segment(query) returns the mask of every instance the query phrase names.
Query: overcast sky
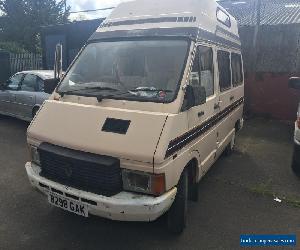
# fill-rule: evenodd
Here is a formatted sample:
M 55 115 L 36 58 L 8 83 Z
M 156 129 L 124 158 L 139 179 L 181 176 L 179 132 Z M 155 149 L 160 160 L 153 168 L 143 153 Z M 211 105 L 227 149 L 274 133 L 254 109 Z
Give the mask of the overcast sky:
M 131 0 L 67 0 L 67 4 L 71 6 L 71 11 L 75 11 L 88 10 L 104 8 L 113 7 L 117 6 L 117 5 L 122 2 L 129 1 Z M 109 15 L 111 11 L 98 11 L 96 12 L 83 13 L 77 14 L 73 14 L 71 15 L 71 19 L 93 19 L 103 17 L 105 17 Z
M 116 6 L 120 3 L 129 0 L 67 0 L 67 4 L 71 6 L 71 11 L 77 11 L 95 9 L 112 7 Z M 96 12 L 92 12 L 79 14 L 84 18 L 85 17 L 89 19 L 103 17 L 103 16 L 107 16 L 110 12 L 111 11 L 100 11 Z M 78 14 L 76 15 L 72 15 L 71 18 L 78 16 Z

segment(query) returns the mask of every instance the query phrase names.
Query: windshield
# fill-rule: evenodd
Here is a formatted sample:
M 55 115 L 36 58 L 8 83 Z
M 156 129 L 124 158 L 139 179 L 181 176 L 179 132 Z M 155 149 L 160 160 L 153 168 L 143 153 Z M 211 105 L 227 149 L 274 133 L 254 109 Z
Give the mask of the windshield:
M 78 59 L 71 68 L 59 87 L 58 92 L 62 94 L 69 94 L 89 96 L 94 96 L 99 98 L 126 99 L 135 99 L 152 101 L 157 102 L 169 102 L 174 100 L 182 73 L 186 56 L 187 56 L 188 42 L 185 40 L 150 40 L 146 41 L 133 41 L 101 42 L 88 44 Z

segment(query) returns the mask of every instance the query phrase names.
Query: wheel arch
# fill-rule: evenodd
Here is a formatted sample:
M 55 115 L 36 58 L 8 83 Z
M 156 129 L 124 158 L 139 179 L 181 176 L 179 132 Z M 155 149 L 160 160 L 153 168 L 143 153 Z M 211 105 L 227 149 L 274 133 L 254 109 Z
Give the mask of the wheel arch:
M 35 115 L 41 107 L 42 106 L 37 104 L 33 106 L 32 111 L 32 117 L 33 119 Z

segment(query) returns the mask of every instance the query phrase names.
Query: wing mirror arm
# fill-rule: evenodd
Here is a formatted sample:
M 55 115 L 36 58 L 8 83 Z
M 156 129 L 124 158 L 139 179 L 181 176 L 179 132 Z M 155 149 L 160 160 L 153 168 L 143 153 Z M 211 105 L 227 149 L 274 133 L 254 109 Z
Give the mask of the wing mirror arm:
M 44 92 L 48 94 L 52 94 L 56 88 L 60 80 L 56 78 L 52 78 L 54 79 L 48 79 L 44 81 Z

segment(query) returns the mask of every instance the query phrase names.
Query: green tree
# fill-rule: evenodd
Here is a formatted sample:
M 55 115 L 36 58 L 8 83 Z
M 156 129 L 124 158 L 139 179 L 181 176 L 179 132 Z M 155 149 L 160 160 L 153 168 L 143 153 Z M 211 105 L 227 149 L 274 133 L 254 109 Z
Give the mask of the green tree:
M 0 19 L 0 40 L 7 42 L 14 42 L 22 45 L 27 50 L 34 52 L 38 50 L 40 45 L 40 38 L 39 34 L 43 26 L 59 24 L 68 22 L 70 6 L 66 6 L 66 1 L 64 0 L 56 1 L 58 0 L 0 0 L 0 9 L 3 13 Z

